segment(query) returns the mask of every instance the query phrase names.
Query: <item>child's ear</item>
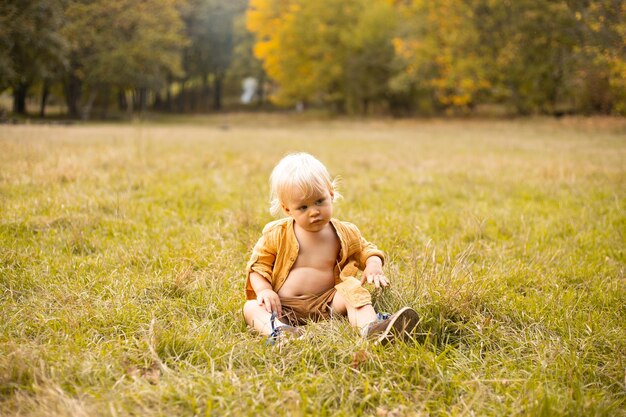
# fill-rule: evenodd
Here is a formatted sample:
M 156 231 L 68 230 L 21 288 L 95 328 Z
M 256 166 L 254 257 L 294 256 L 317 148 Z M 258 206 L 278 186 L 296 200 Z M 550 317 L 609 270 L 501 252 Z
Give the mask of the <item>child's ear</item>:
M 332 188 L 329 190 L 331 201 L 331 202 L 334 201 L 334 190 Z
M 290 214 L 289 208 L 283 204 L 281 202 L 281 206 L 284 212 L 288 214 Z

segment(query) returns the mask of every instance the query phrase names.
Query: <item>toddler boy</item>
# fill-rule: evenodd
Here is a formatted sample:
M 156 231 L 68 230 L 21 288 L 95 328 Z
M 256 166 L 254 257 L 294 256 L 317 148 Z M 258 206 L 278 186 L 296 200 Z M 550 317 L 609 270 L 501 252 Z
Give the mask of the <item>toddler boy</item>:
M 310 154 L 298 153 L 285 156 L 273 170 L 270 179 L 271 211 L 274 216 L 284 213 L 287 217 L 271 222 L 265 226 L 246 267 L 247 277 L 245 288 L 246 300 L 243 311 L 246 322 L 260 333 L 269 336 L 270 343 L 282 336 L 302 334 L 300 326 L 311 320 L 327 319 L 333 314 L 347 316 L 351 325 L 359 329 L 363 336 L 385 343 L 396 337 L 407 337 L 418 324 L 418 314 L 408 306 L 385 318 L 377 314 L 372 305 L 370 292 L 362 286 L 366 281 L 378 288 L 388 287 L 389 282 L 383 272 L 384 254 L 374 245 L 363 238 L 355 225 L 332 218 L 333 203 L 339 195 L 336 190 L 336 181 L 332 180 L 325 166 Z M 354 277 L 358 270 L 363 271 L 361 281 Z

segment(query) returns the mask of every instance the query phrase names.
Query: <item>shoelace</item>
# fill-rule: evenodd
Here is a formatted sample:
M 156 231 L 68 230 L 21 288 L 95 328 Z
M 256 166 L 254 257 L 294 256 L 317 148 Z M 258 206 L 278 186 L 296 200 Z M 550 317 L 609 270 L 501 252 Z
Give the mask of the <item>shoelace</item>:
M 272 331 L 268 337 L 266 342 L 266 346 L 270 346 L 275 344 L 278 337 L 280 333 L 280 327 L 275 327 L 274 323 L 277 316 L 277 313 L 273 311 L 270 318 L 270 322 Z
M 386 312 L 384 313 L 377 313 L 377 319 L 381 321 L 384 320 L 388 319 L 393 314 L 389 313 L 386 313 Z
M 387 319 L 393 315 L 390 313 L 384 312 L 382 313 L 377 313 L 376 315 L 377 319 L 371 322 L 370 322 L 365 325 L 360 329 L 360 333 L 362 337 L 366 337 L 370 326 L 378 322 L 380 322 Z

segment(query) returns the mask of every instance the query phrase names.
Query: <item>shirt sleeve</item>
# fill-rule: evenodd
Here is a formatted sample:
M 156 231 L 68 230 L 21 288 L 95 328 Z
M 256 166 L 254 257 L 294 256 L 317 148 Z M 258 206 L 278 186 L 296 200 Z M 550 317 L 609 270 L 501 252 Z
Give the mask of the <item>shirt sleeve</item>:
M 351 225 L 353 229 L 354 236 L 353 237 L 358 243 L 358 250 L 354 253 L 352 257 L 356 261 L 357 267 L 361 270 L 365 269 L 367 259 L 372 256 L 378 256 L 384 264 L 386 260 L 383 252 L 377 248 L 377 246 L 363 238 L 360 231 L 355 225 Z
M 359 267 L 361 270 L 365 270 L 366 260 L 372 256 L 378 256 L 381 260 L 384 266 L 385 261 L 386 261 L 384 253 L 380 250 L 373 244 L 367 241 L 361 237 L 361 244 L 362 250 L 360 254 L 359 261 Z
M 273 282 L 273 269 L 276 256 L 276 249 L 269 234 L 264 233 L 262 237 L 258 240 L 253 249 L 251 257 L 246 266 L 246 299 L 256 299 L 256 294 L 253 289 L 250 282 L 250 273 L 254 271 L 262 276 L 272 284 Z

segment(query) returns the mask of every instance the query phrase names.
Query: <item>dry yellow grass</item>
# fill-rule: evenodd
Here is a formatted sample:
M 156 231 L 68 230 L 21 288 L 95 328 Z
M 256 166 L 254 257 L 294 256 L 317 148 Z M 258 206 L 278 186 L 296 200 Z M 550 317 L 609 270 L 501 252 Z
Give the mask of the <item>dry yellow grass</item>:
M 100 416 L 141 415 L 317 415 L 362 416 L 469 415 L 623 415 L 626 403 L 626 290 L 624 249 L 626 226 L 626 122 L 622 119 L 418 120 L 315 120 L 280 115 L 227 115 L 119 125 L 0 126 L 0 415 Z M 287 152 L 311 151 L 343 178 L 335 214 L 358 225 L 366 237 L 389 253 L 387 272 L 394 286 L 374 299 L 379 311 L 410 304 L 423 317 L 416 341 L 381 349 L 361 340 L 343 320 L 309 325 L 306 338 L 278 350 L 265 348 L 263 340 L 246 329 L 241 318 L 243 266 L 263 225 L 268 221 L 267 178 L 275 162 Z

